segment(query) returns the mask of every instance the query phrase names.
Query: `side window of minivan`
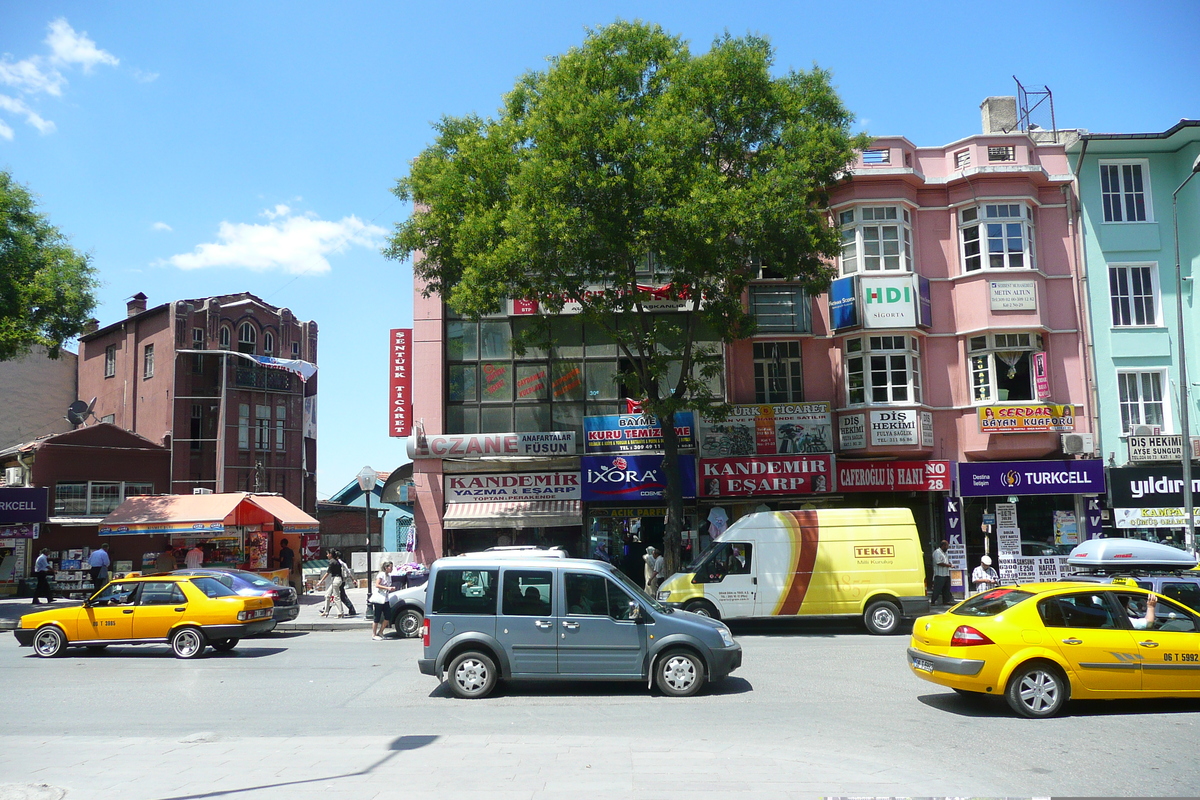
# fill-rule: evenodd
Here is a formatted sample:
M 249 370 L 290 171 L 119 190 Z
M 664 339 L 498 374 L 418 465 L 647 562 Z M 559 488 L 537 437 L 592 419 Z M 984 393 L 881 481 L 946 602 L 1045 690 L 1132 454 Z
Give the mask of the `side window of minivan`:
M 606 586 L 607 582 L 603 576 L 594 574 L 569 572 L 564 574 L 564 585 L 567 602 L 567 615 L 604 616 L 608 615 L 607 591 Z
M 508 569 L 503 574 L 502 613 L 511 616 L 549 616 L 552 612 L 552 581 L 553 575 L 552 571 Z
M 431 605 L 432 612 L 436 614 L 457 614 L 494 615 L 496 611 L 496 596 L 499 575 L 498 570 L 456 569 L 442 569 L 437 573 Z
M 715 549 L 696 571 L 693 583 L 721 583 L 727 575 L 750 574 L 752 570 L 752 544 L 743 542 L 727 542 Z

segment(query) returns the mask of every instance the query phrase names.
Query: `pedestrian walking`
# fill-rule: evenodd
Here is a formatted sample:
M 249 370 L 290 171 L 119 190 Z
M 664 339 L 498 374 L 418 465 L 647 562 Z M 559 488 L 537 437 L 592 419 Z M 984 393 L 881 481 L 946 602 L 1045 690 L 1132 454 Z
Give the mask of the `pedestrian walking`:
M 42 548 L 35 562 L 34 573 L 37 579 L 32 600 L 32 605 L 40 605 L 38 597 L 45 597 L 46 603 L 53 603 L 53 598 L 49 582 L 49 576 L 52 570 L 49 561 L 49 548 Z
M 663 554 L 656 550 L 654 565 L 655 576 L 654 579 L 654 592 L 650 597 L 656 597 L 658 586 L 666 579 L 666 573 L 665 558 Z
M 177 562 L 172 544 L 169 540 L 164 544 L 164 549 L 159 555 L 156 560 L 155 565 L 156 572 L 161 573 L 168 573 L 174 571 L 177 567 Z
M 372 635 L 373 640 L 382 640 L 384 631 L 388 626 L 385 616 L 388 606 L 388 595 L 391 591 L 392 587 L 390 575 L 394 564 L 390 561 L 386 561 L 381 564 L 380 570 L 375 577 L 373 590 L 369 597 L 369 604 L 372 609 L 373 616 Z
M 343 579 L 340 597 L 347 609 L 346 616 L 353 617 L 357 615 L 356 609 L 347 592 L 347 586 L 356 585 L 357 581 L 354 572 L 351 568 L 345 561 L 341 559 L 341 552 L 334 550 L 335 557 L 341 565 Z
M 943 602 L 948 605 L 953 605 L 954 600 L 950 585 L 950 571 L 951 563 L 948 557 L 949 542 L 943 539 L 938 547 L 933 552 L 933 564 L 934 574 L 933 579 L 931 604 L 936 605 Z
M 108 551 L 109 547 L 108 543 L 103 543 L 100 548 L 93 550 L 89 556 L 90 575 L 95 590 L 101 589 L 108 581 L 109 569 L 111 562 Z
M 342 601 L 343 584 L 342 565 L 341 561 L 335 557 L 333 550 L 327 554 L 329 559 L 327 570 L 317 585 L 318 590 L 324 588 L 326 601 L 324 607 L 320 613 L 323 618 L 328 616 L 335 603 L 338 610 L 337 618 L 345 617 L 345 611 Z
M 976 591 L 980 593 L 988 591 L 996 586 L 998 582 L 998 576 L 995 570 L 991 567 L 992 561 L 988 555 L 984 555 L 981 559 L 980 565 L 975 568 L 972 574 L 972 582 Z

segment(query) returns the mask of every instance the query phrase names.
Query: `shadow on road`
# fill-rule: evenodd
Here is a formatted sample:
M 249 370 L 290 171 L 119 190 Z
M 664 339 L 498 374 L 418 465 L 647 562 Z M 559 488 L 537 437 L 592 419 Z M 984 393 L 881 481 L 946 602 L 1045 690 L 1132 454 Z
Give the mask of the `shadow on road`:
M 1148 714 L 1164 714 L 1195 713 L 1200 711 L 1200 699 L 1165 699 L 1099 700 L 1069 701 L 1061 716 L 1081 717 L 1122 716 Z M 918 696 L 920 702 L 932 708 L 965 717 L 1013 717 L 1017 716 L 1009 707 L 1002 696 L 990 695 L 963 696 L 956 693 Z
M 828 638 L 845 635 L 869 635 L 860 619 L 843 617 L 813 617 L 797 618 L 793 617 L 777 618 L 746 620 L 729 620 L 725 621 L 735 636 L 756 636 L 823 637 Z M 911 622 L 902 622 L 893 636 L 906 636 L 911 634 Z
M 490 697 L 560 697 L 564 698 L 662 696 L 658 689 L 648 690 L 645 681 L 569 681 L 549 680 L 540 682 L 527 679 L 527 681 L 501 682 Z M 729 677 L 722 681 L 705 684 L 698 696 L 718 696 L 743 694 L 754 690 L 751 683 L 741 678 Z M 449 689 L 447 683 L 441 683 L 428 696 L 432 698 L 459 700 Z
M 59 658 L 66 659 L 76 658 L 87 659 L 107 659 L 117 657 L 124 659 L 159 660 L 175 660 L 173 653 L 169 650 L 160 646 L 145 650 L 142 646 L 107 646 L 101 650 L 70 648 Z M 287 647 L 257 647 L 245 648 L 239 647 L 232 651 L 226 652 L 211 651 L 197 660 L 201 661 L 215 659 L 223 660 L 263 658 L 287 652 Z M 30 652 L 23 657 L 29 659 L 39 659 L 35 653 Z

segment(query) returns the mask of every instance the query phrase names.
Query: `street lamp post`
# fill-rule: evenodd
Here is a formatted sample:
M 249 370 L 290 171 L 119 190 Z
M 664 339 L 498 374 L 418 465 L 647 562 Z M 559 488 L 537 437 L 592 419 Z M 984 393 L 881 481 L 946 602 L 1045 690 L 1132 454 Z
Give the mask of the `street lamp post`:
M 1193 518 L 1193 498 L 1191 478 L 1191 454 L 1189 412 L 1189 389 L 1187 373 L 1184 319 L 1183 280 L 1181 266 L 1177 201 L 1178 194 L 1200 170 L 1200 155 L 1195 160 L 1187 177 L 1173 193 L 1173 229 L 1174 239 L 1176 291 L 1179 365 L 1179 391 L 1181 438 L 1181 458 L 1184 508 L 1185 546 L 1189 553 L 1195 555 L 1196 551 Z
M 370 597 L 372 572 L 371 565 L 371 533 L 370 529 L 371 509 L 371 496 L 377 480 L 377 473 L 369 466 L 365 466 L 356 476 L 359 487 L 364 493 L 366 504 L 366 574 L 368 593 L 368 598 Z

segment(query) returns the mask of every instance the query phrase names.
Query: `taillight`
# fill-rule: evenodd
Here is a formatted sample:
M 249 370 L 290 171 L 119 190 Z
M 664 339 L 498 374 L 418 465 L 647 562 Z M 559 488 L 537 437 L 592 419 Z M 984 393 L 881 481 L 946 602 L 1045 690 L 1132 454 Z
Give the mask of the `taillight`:
M 430 621 L 425 617 L 422 624 L 421 633 L 424 647 L 428 647 L 430 644 Z
M 275 600 L 282 596 L 282 592 L 280 590 L 272 589 L 267 591 L 263 594 L 270 599 Z
M 970 626 L 963 625 L 958 627 L 954 632 L 950 643 L 951 647 L 995 644 L 990 638 L 976 629 Z

